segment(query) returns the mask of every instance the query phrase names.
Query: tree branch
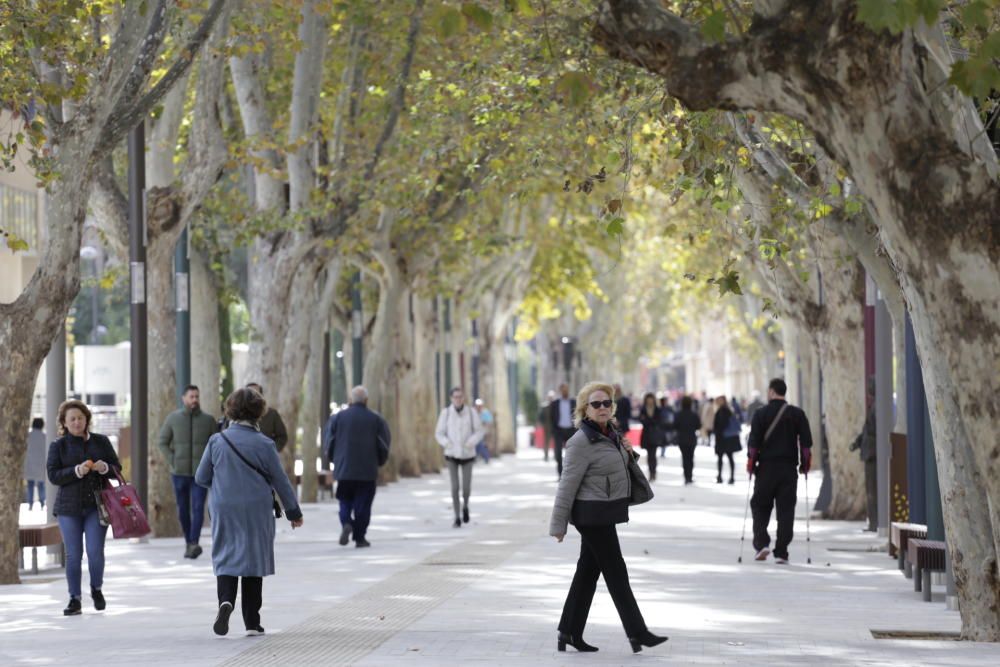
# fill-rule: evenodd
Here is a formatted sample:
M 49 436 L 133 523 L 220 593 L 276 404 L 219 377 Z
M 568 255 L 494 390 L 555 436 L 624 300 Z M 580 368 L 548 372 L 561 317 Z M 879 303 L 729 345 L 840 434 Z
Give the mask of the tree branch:
M 217 20 L 228 0 L 214 0 L 198 27 L 167 72 L 154 86 L 149 92 L 136 101 L 134 97 L 138 94 L 138 88 L 128 97 L 120 96 L 114 110 L 105 125 L 98 144 L 98 151 L 108 150 L 129 130 L 148 115 L 176 82 L 186 73 L 203 44 L 208 40 Z M 148 79 L 148 73 L 141 81 Z

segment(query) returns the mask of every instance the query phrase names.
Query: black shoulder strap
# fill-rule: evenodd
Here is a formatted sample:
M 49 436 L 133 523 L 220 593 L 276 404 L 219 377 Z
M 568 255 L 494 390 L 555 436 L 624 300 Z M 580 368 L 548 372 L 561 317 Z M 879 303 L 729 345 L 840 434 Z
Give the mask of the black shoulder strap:
M 771 436 L 789 404 L 786 402 L 780 409 L 774 420 L 773 420 L 765 434 L 761 444 L 761 449 L 766 444 L 770 436 Z
M 228 438 L 222 431 L 220 434 L 227 443 L 232 451 L 248 466 L 262 476 L 269 485 L 271 484 L 271 479 L 270 475 L 252 463 L 239 452 Z

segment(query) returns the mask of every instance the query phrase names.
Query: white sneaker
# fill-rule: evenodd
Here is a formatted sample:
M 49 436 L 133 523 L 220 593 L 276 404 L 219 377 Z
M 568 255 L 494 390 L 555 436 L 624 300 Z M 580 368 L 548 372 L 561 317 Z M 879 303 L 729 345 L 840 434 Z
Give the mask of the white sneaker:
M 787 558 L 783 558 L 777 557 L 775 559 L 775 564 L 782 565 L 787 565 L 789 562 Z
M 770 549 L 766 547 L 756 552 L 755 557 L 755 561 L 765 561 L 770 553 Z

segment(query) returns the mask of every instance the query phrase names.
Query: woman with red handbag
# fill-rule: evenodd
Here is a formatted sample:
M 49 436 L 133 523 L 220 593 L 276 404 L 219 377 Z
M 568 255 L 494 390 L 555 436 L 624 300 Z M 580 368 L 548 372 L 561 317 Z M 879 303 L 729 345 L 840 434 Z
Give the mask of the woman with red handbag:
M 103 435 L 90 432 L 92 413 L 82 401 L 68 400 L 59 406 L 58 419 L 60 438 L 50 444 L 47 461 L 47 472 L 50 482 L 59 487 L 53 509 L 59 524 L 66 553 L 66 576 L 71 600 L 62 613 L 68 616 L 81 614 L 82 559 L 85 538 L 92 599 L 96 610 L 105 610 L 106 604 L 102 589 L 105 562 L 104 548 L 107 525 L 102 525 L 98 505 L 100 492 L 107 483 L 107 476 L 120 468 L 119 460 L 108 438 Z

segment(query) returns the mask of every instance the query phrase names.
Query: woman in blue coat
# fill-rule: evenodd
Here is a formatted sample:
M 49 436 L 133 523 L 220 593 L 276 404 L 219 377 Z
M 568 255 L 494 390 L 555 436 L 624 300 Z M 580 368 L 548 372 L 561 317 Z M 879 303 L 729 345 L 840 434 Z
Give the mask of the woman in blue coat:
M 303 525 L 302 513 L 295 492 L 283 470 L 273 441 L 260 433 L 257 424 L 266 407 L 263 397 L 252 389 L 238 389 L 226 399 L 225 410 L 231 426 L 211 437 L 196 473 L 196 483 L 209 489 L 209 503 L 212 519 L 212 559 L 217 582 L 219 609 L 213 628 L 216 635 L 228 634 L 229 617 L 233 610 L 240 577 L 242 581 L 241 605 L 247 636 L 264 634 L 259 614 L 262 603 L 262 578 L 275 573 L 273 544 L 275 536 L 274 491 L 278 495 L 293 528 Z

